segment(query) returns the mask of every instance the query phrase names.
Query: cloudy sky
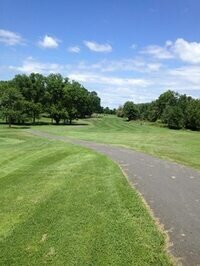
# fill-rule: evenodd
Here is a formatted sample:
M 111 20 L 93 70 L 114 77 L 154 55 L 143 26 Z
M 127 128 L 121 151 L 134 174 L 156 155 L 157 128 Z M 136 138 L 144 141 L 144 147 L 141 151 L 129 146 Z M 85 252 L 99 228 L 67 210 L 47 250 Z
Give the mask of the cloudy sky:
M 196 97 L 200 97 L 200 33 L 199 29 L 200 23 L 200 0 L 194 0 L 57 0 L 0 0 L 0 79 L 5 80 L 9 79 L 20 73 L 38 72 L 47 75 L 51 73 L 60 73 L 80 82 L 89 90 L 96 90 L 102 99 L 103 106 L 116 107 L 128 100 L 132 100 L 137 103 L 151 101 L 164 91 L 170 89 Z

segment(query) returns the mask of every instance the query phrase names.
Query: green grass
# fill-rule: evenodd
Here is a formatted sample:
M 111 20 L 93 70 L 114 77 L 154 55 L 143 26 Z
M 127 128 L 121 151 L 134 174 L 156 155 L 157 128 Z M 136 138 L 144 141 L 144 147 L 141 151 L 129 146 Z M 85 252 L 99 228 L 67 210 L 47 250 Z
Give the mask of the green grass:
M 51 141 L 28 135 L 24 129 L 9 129 L 5 126 L 0 126 L 0 207 L 0 265 L 128 265 L 171 265 L 165 251 L 164 237 L 157 229 L 155 224 L 136 191 L 130 187 L 126 179 L 122 174 L 118 166 L 104 156 L 93 152 L 87 149 L 58 141 Z M 81 133 L 80 129 L 74 127 L 72 131 Z M 81 130 L 88 132 L 87 128 Z M 59 131 L 62 127 L 56 127 Z M 89 127 L 94 130 L 93 126 Z
M 80 123 L 85 123 L 88 125 L 82 126 L 36 126 L 35 129 L 60 135 L 69 136 L 75 138 L 123 146 L 154 155 L 162 158 L 172 160 L 195 168 L 200 169 L 200 133 L 187 130 L 171 130 L 167 128 L 161 127 L 146 122 L 127 122 L 123 119 L 112 116 L 103 116 L 105 117 L 81 120 Z

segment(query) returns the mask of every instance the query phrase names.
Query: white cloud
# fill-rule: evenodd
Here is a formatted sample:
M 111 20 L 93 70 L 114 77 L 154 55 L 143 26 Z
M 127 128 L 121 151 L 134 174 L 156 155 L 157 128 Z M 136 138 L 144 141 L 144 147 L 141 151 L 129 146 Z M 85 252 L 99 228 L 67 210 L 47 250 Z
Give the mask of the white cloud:
M 154 72 L 159 71 L 162 66 L 162 64 L 161 63 L 153 62 L 147 62 L 144 60 L 140 58 L 135 58 L 137 59 L 129 59 L 109 60 L 104 60 L 91 64 L 84 62 L 80 62 L 76 67 L 82 70 L 89 70 L 93 69 L 94 70 L 98 70 L 102 72 L 112 72 L 121 71 L 126 72 L 124 71 L 139 72 L 143 73 Z
M 57 48 L 59 44 L 60 41 L 57 39 L 51 36 L 47 35 L 45 35 L 43 39 L 38 42 L 39 46 L 40 46 L 44 48 Z
M 24 44 L 24 41 L 22 37 L 20 36 L 22 35 L 17 34 L 17 33 L 2 29 L 0 29 L 0 42 L 5 44 L 8 45 L 12 46 L 20 44 Z
M 148 89 L 141 89 L 139 90 L 135 88 L 121 87 L 105 87 L 98 91 L 98 95 L 101 97 L 103 106 L 108 106 L 114 108 L 115 106 L 115 108 L 123 104 L 127 101 L 134 101 L 135 103 L 139 103 L 150 102 L 154 96 Z
M 74 53 L 79 53 L 80 51 L 80 47 L 78 46 L 72 46 L 68 48 L 68 51 Z
M 97 73 L 87 73 L 75 72 L 68 75 L 71 80 L 76 80 L 85 85 L 89 89 L 97 91 L 102 101 L 103 106 L 117 107 L 125 102 L 125 101 L 132 100 L 135 102 L 146 102 L 151 99 L 152 93 L 149 89 L 149 85 L 150 86 L 154 84 L 150 81 L 145 79 L 133 78 L 127 78 L 119 77 L 107 76 Z
M 85 46 L 91 50 L 91 51 L 98 52 L 110 52 L 112 51 L 112 47 L 111 45 L 106 43 L 107 44 L 100 44 L 95 42 L 89 41 L 84 41 Z
M 190 63 L 195 63 L 193 64 L 200 63 L 200 43 L 196 42 L 187 42 L 186 40 L 179 38 L 181 39 L 177 39 L 173 46 L 174 52 L 181 60 Z
M 64 68 L 67 68 L 67 66 L 60 65 L 55 63 L 43 63 L 35 60 L 31 57 L 28 57 L 22 64 L 22 66 L 10 66 L 9 69 L 11 70 L 18 71 L 20 72 L 29 74 L 34 72 L 35 73 L 47 74 L 54 73 L 62 72 Z
M 170 59 L 174 57 L 174 56 L 170 49 L 171 47 L 171 42 L 169 41 L 167 41 L 164 47 L 163 47 L 156 45 L 150 45 L 144 48 L 140 53 L 143 54 L 147 54 L 152 56 L 158 59 Z
M 69 78 L 73 80 L 76 80 L 81 82 L 90 83 L 107 85 L 118 86 L 123 86 L 142 87 L 146 87 L 150 85 L 152 83 L 149 81 L 144 79 L 134 78 L 123 78 L 115 77 L 105 76 L 95 73 L 82 73 L 76 72 L 78 73 L 73 73 L 69 74 Z
M 193 89 L 197 88 L 196 89 L 200 90 L 200 85 L 199 87 L 200 81 L 200 66 L 193 66 L 189 65 L 191 66 L 185 66 L 173 69 L 171 69 L 168 71 L 170 76 L 175 78 L 177 82 L 179 82 L 178 81 L 182 83 L 182 86 L 186 87 L 190 87 Z
M 168 40 L 163 47 L 158 45 L 150 45 L 144 48 L 140 53 L 149 55 L 157 59 L 172 59 L 172 58 L 176 59 L 180 59 L 181 61 L 193 64 L 200 64 L 200 42 L 189 42 L 181 38 L 180 38 L 173 42 L 169 40 Z

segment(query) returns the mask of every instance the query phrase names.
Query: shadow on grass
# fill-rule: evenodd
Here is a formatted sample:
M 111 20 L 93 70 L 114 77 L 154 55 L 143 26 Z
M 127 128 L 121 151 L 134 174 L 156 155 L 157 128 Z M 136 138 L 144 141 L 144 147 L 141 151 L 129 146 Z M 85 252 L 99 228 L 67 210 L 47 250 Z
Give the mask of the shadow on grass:
M 60 123 L 60 124 L 44 122 L 37 122 L 34 124 L 26 122 L 27 123 L 21 124 L 13 124 L 12 123 L 11 128 L 16 129 L 29 129 L 30 127 L 39 126 L 58 126 L 56 127 L 63 126 L 86 126 L 90 124 L 88 123 L 78 123 L 66 124 Z M 0 122 L 0 125 L 3 125 L 9 127 L 9 125 L 8 124 L 4 122 Z
M 42 122 L 38 122 L 34 124 L 28 124 L 31 126 L 45 126 L 49 125 L 54 126 L 86 126 L 90 124 L 88 123 L 84 123 L 86 122 L 79 123 L 73 122 L 72 124 L 66 123 L 67 124 L 61 123 L 58 124 L 54 123 Z
M 11 129 L 30 129 L 30 126 L 22 126 L 18 125 L 20 126 L 12 126 Z

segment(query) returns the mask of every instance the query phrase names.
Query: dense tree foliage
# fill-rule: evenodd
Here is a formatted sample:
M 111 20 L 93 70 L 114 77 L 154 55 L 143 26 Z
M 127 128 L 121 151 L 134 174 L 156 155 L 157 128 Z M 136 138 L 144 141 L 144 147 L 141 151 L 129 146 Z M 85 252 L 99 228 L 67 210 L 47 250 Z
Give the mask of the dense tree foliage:
M 114 108 L 115 109 L 111 109 L 108 107 L 103 108 L 102 106 L 102 113 L 106 114 L 115 115 L 116 113 L 116 109 Z
M 128 121 L 132 120 L 136 120 L 139 116 L 138 110 L 136 106 L 133 102 L 129 101 L 128 101 L 124 104 L 123 109 L 123 113 L 126 118 L 127 116 Z
M 160 121 L 166 124 L 169 128 L 176 129 L 186 128 L 194 130 L 200 130 L 200 99 L 193 99 L 192 97 L 185 95 L 181 95 L 173 91 L 169 90 L 160 95 L 158 99 L 149 103 L 145 103 L 134 105 L 133 102 L 126 102 L 123 107 L 119 107 L 116 114 L 120 117 L 126 117 L 130 120 L 138 119 L 151 121 L 152 122 Z M 135 114 L 135 116 L 130 114 Z
M 31 120 L 33 125 L 42 114 L 45 114 L 57 123 L 58 125 L 62 119 L 65 123 L 67 122 L 72 123 L 72 120 L 92 115 L 92 113 L 101 111 L 100 99 L 95 91 L 90 92 L 77 82 L 73 81 L 71 82 L 68 78 L 64 78 L 59 74 L 51 74 L 46 77 L 40 74 L 33 73 L 29 75 L 16 75 L 15 78 L 9 81 L 0 81 L 0 116 L 11 126 L 12 123 L 23 123 Z

